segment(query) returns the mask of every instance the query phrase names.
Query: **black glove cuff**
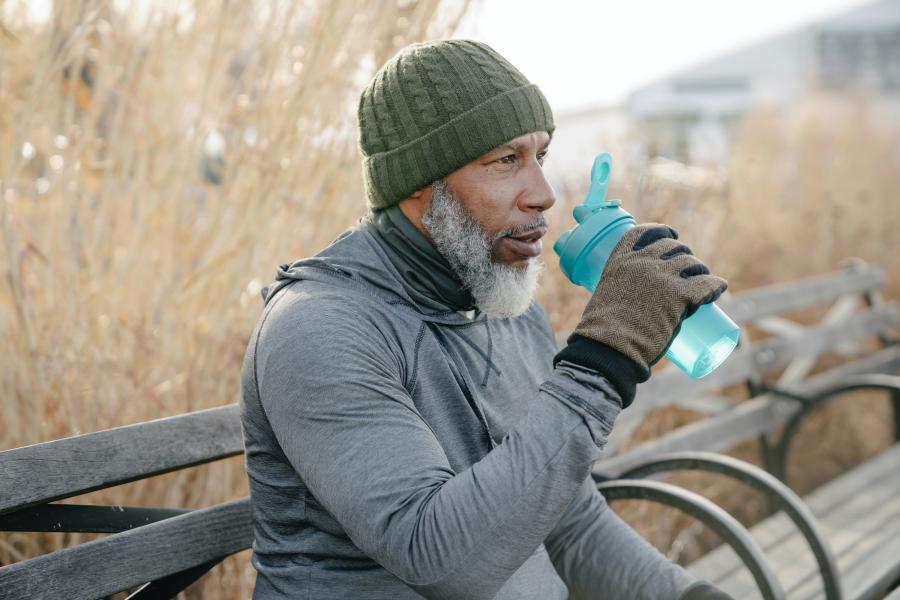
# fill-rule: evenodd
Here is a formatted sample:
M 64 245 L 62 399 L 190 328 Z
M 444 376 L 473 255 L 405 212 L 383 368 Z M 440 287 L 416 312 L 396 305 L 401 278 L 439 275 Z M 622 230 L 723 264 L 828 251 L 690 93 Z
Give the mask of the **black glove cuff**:
M 650 376 L 650 371 L 629 358 L 620 352 L 600 342 L 578 335 L 572 335 L 568 341 L 568 345 L 555 355 L 553 362 L 554 366 L 560 361 L 564 360 L 597 371 L 609 381 L 621 397 L 623 409 L 628 407 L 633 402 L 636 392 L 636 384 L 647 381 Z

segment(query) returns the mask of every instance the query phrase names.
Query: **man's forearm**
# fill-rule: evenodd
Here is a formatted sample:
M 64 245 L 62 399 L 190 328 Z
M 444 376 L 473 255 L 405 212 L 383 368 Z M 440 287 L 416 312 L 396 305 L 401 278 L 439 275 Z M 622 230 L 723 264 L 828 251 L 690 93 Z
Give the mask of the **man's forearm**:
M 559 522 L 558 526 L 546 540 L 546 546 L 557 571 L 568 586 L 571 600 L 591 600 L 599 596 L 613 600 L 675 600 L 697 579 L 661 554 L 615 514 L 595 487 L 589 476 L 584 482 L 578 495 Z
M 490 598 L 544 540 L 577 493 L 593 462 L 601 455 L 607 434 L 618 411 L 615 399 L 571 376 L 563 366 L 543 387 L 553 389 L 552 395 L 565 393 L 567 400 L 544 396 L 538 399 L 526 418 L 505 437 L 502 443 L 480 461 L 444 484 L 424 506 L 420 521 L 422 541 L 430 540 L 436 557 L 449 560 L 433 582 L 414 582 L 416 590 L 431 598 Z M 447 530 L 447 516 L 463 516 Z M 584 406 L 570 404 L 574 398 L 580 398 Z

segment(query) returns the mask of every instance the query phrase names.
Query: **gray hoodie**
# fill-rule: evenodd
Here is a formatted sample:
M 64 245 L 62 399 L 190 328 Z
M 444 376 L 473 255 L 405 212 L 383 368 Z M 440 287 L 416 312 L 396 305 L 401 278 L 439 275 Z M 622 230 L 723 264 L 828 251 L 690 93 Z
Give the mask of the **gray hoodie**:
M 520 317 L 504 319 L 465 316 L 414 290 L 399 274 L 368 230 L 350 229 L 314 257 L 280 267 L 275 283 L 263 291 L 266 304 L 249 342 L 242 370 L 242 419 L 255 527 L 252 562 L 258 573 L 254 598 L 353 599 L 583 599 L 675 599 L 697 580 L 656 551 L 613 513 L 590 479 L 591 464 L 600 457 L 622 402 L 610 384 L 596 372 L 565 362 L 551 368 L 556 347 L 547 315 L 536 302 Z

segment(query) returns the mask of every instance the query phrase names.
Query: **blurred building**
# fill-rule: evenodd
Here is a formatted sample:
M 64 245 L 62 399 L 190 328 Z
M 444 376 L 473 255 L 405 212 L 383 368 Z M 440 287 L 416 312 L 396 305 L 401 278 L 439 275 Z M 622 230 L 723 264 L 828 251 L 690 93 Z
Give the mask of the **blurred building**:
M 626 165 L 658 157 L 694 164 L 720 164 L 727 159 L 736 126 L 750 109 L 762 106 L 777 108 L 788 107 L 809 93 L 824 92 L 840 95 L 863 95 L 895 117 L 900 116 L 900 0 L 878 0 L 826 19 L 775 36 L 684 70 L 633 92 L 623 106 L 616 109 L 598 109 L 559 115 L 557 136 L 567 132 L 565 147 L 554 147 L 554 163 L 572 165 L 567 171 L 585 172 L 597 148 L 613 151 L 618 160 Z M 560 181 L 565 175 L 554 174 Z M 629 143 L 621 142 L 626 135 Z
M 822 91 L 843 94 L 865 93 L 895 115 L 900 113 L 900 0 L 879 0 L 718 57 L 632 92 L 623 109 L 630 122 L 640 128 L 640 152 L 646 159 L 658 156 L 697 164 L 722 162 L 727 157 L 735 127 L 747 111 L 758 106 L 786 107 L 808 92 Z

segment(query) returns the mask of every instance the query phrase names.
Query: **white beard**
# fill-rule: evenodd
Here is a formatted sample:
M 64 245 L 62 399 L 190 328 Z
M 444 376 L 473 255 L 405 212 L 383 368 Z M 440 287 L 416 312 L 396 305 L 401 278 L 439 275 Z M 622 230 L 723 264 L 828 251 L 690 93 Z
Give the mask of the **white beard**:
M 443 180 L 432 183 L 432 202 L 423 215 L 422 224 L 433 240 L 437 249 L 448 262 L 465 288 L 469 290 L 481 312 L 492 317 L 506 318 L 518 316 L 526 312 L 532 301 L 543 264 L 535 259 L 529 259 L 525 268 L 496 263 L 491 258 L 492 242 L 507 235 L 513 234 L 520 230 L 524 232 L 546 223 L 542 215 L 535 223 L 498 233 L 492 240 L 481 226 L 463 207 Z

